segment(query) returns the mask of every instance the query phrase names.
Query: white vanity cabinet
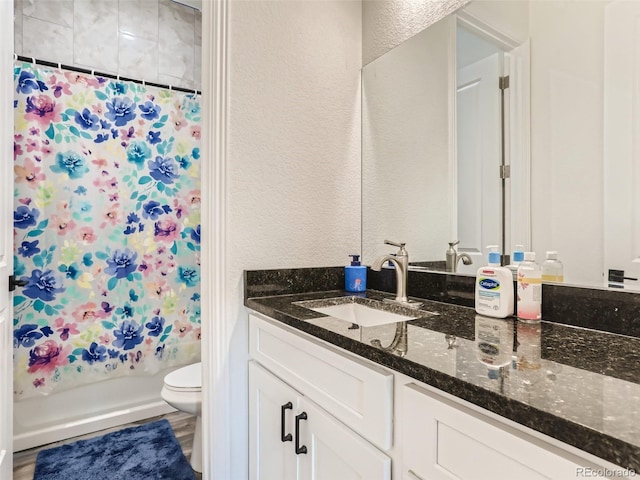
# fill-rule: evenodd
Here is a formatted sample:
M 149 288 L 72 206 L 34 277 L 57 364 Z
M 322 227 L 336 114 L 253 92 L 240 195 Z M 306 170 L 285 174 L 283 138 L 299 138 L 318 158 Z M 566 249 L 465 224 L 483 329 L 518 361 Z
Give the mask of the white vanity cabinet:
M 250 350 L 252 358 L 249 365 L 249 392 L 250 480 L 294 479 L 325 480 L 345 479 L 391 480 L 391 458 L 373 443 L 391 446 L 393 375 L 381 369 L 373 368 L 313 341 L 302 337 L 255 315 L 250 315 Z
M 610 463 L 440 391 L 400 373 L 391 371 L 262 315 L 251 314 L 249 383 L 250 395 L 250 480 L 288 480 L 292 479 L 341 480 L 357 479 L 376 480 L 392 480 L 486 480 L 507 479 L 530 480 L 563 480 L 585 476 L 603 478 L 595 472 L 623 470 Z
M 580 472 L 588 473 L 602 469 L 521 431 L 512 428 L 476 411 L 454 402 L 415 383 L 403 385 L 400 392 L 402 443 L 402 480 L 486 480 L 507 479 L 530 480 L 563 480 L 580 477 Z

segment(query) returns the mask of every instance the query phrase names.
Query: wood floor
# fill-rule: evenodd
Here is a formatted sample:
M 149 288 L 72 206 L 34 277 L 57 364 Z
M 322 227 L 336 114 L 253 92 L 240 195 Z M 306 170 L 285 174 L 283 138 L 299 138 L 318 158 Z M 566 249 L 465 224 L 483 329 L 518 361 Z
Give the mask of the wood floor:
M 186 457 L 190 458 L 194 430 L 195 428 L 195 417 L 191 415 L 181 412 L 175 412 L 159 417 L 155 417 L 89 434 L 31 449 L 15 453 L 13 457 L 14 466 L 13 473 L 13 480 L 33 480 L 33 476 L 36 458 L 39 451 L 75 441 L 89 438 L 101 435 L 124 428 L 139 425 L 162 418 L 166 418 L 170 423 L 176 437 L 179 442 Z M 201 480 L 202 476 L 196 472 L 196 479 Z

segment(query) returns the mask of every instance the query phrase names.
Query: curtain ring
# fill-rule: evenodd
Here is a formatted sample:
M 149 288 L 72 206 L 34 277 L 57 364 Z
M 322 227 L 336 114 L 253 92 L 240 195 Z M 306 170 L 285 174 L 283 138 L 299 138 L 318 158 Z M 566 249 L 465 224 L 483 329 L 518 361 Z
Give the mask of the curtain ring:
M 144 78 L 143 77 L 142 82 L 143 87 L 146 87 L 146 83 Z
M 172 87 L 170 83 L 168 86 L 169 91 L 172 91 Z
M 35 57 L 31 57 L 32 61 L 32 63 L 35 67 L 36 64 L 36 60 Z
M 60 62 L 58 62 L 58 70 L 62 70 L 62 67 Z
M 120 74 L 117 74 L 116 80 L 119 82 L 120 80 Z
M 17 61 L 18 60 L 18 56 L 15 52 L 13 55 L 14 55 L 14 61 Z
M 91 75 L 94 76 L 95 76 L 95 71 L 93 68 L 91 71 Z

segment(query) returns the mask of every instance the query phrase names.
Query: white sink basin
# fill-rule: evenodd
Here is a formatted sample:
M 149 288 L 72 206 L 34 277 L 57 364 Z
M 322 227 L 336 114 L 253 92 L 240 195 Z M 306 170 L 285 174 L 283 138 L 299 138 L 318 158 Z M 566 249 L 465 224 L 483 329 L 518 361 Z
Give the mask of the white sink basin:
M 356 324 L 362 327 L 369 327 L 405 321 L 414 320 L 418 316 L 409 316 L 373 308 L 357 303 L 343 303 L 343 304 L 320 307 L 307 307 L 314 311 L 349 322 Z

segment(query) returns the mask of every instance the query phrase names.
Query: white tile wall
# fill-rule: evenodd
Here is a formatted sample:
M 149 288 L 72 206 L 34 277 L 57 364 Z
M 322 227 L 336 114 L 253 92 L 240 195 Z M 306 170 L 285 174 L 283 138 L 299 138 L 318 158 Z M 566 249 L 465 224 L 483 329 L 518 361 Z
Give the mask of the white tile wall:
M 169 0 L 14 0 L 15 16 L 14 26 L 15 52 L 19 55 L 81 67 L 107 73 L 180 87 L 201 89 L 201 53 L 202 21 L 200 12 Z

